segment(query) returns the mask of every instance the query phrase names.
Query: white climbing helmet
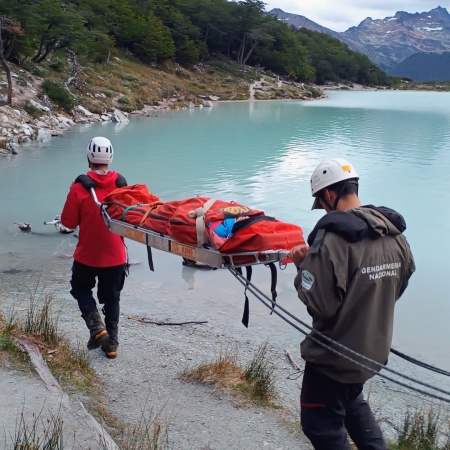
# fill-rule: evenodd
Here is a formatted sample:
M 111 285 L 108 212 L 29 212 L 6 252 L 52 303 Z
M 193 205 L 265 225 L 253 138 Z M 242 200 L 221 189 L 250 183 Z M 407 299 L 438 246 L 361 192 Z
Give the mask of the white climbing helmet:
M 87 155 L 89 161 L 95 164 L 109 164 L 112 162 L 114 153 L 112 144 L 111 144 L 110 140 L 104 137 L 94 137 L 90 142 L 87 148 Z
M 358 180 L 359 176 L 351 163 L 344 159 L 340 158 L 333 158 L 318 165 L 311 176 L 311 192 L 313 197 L 317 197 L 317 195 L 321 190 L 341 181 L 352 179 Z M 316 198 L 313 205 L 312 209 L 322 209 L 318 198 Z

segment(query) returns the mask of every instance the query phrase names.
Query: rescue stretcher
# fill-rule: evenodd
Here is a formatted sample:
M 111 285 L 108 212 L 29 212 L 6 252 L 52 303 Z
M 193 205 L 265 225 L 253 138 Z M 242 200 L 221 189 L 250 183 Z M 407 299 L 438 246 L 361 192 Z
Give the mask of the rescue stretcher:
M 143 244 L 149 248 L 153 248 L 174 254 L 182 257 L 217 269 L 229 267 L 239 267 L 251 265 L 264 264 L 272 262 L 279 262 L 283 264 L 287 262 L 289 250 L 272 250 L 248 252 L 242 252 L 234 254 L 222 254 L 217 250 L 207 246 L 200 247 L 182 243 L 175 240 L 169 236 L 161 235 L 151 230 L 145 229 L 135 225 L 128 224 L 112 218 L 108 215 L 106 209 L 102 209 L 102 214 L 105 222 L 112 232 L 124 237 Z M 244 256 L 246 262 L 238 263 Z M 153 270 L 152 263 L 151 265 L 150 269 Z
M 109 205 L 98 200 L 94 189 L 90 189 L 94 202 L 98 205 L 105 223 L 112 232 L 126 238 L 140 243 L 146 245 L 147 249 L 150 270 L 154 271 L 153 260 L 151 250 L 153 248 L 180 256 L 185 259 L 216 269 L 233 267 L 234 268 L 246 267 L 260 264 L 271 265 L 274 263 L 279 263 L 280 267 L 285 267 L 287 263 L 292 262 L 289 258 L 289 252 L 293 245 L 288 248 L 258 249 L 251 251 L 223 252 L 205 242 L 195 244 L 182 242 L 173 237 L 148 228 L 111 217 L 108 211 Z M 298 228 L 297 236 L 302 240 L 301 227 L 294 226 Z M 294 242 L 299 244 L 303 242 Z

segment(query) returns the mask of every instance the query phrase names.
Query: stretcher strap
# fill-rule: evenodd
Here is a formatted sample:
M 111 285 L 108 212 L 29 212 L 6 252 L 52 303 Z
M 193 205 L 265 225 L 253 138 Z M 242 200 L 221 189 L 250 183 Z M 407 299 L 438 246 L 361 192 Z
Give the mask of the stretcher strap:
M 122 213 L 122 215 L 121 220 L 125 222 L 126 222 L 126 215 L 128 211 L 133 209 L 136 208 L 143 206 L 149 206 L 149 204 L 145 204 L 139 203 L 138 204 L 127 206 Z
M 217 199 L 211 198 L 201 207 L 195 209 L 188 212 L 188 216 L 191 218 L 196 218 L 197 246 L 203 246 L 206 241 L 206 232 L 205 217 L 207 212 L 210 208 L 216 201 Z
M 150 205 L 152 206 L 146 211 L 141 220 L 139 226 L 142 227 L 150 214 L 156 207 L 161 205 L 165 203 L 161 201 L 157 201 Z
M 246 276 L 247 280 L 246 282 L 244 294 L 245 296 L 244 311 L 242 319 L 242 324 L 247 328 L 248 328 L 249 320 L 249 300 L 247 294 L 247 290 L 249 285 L 251 281 L 252 273 L 252 266 L 246 266 Z M 242 269 L 240 268 L 236 268 L 236 271 L 240 273 L 242 276 Z
M 272 303 L 271 314 L 273 313 L 275 306 L 277 295 L 276 287 L 277 283 L 277 271 L 274 263 L 272 261 L 271 263 L 264 264 L 269 267 L 271 272 L 271 285 Z
M 154 272 L 154 267 L 152 254 L 151 247 L 147 245 L 147 253 L 148 259 L 149 269 Z

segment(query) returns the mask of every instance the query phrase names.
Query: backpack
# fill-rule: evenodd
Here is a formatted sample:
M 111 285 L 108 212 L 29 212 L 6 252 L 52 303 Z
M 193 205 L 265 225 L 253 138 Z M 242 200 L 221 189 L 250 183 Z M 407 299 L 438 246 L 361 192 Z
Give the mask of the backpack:
M 92 178 L 85 174 L 81 174 L 83 175 L 79 175 L 75 180 L 74 183 L 81 183 L 89 192 L 91 188 L 96 188 L 96 183 Z M 127 182 L 124 176 L 118 173 L 118 177 L 115 182 L 117 187 L 122 187 L 127 186 Z

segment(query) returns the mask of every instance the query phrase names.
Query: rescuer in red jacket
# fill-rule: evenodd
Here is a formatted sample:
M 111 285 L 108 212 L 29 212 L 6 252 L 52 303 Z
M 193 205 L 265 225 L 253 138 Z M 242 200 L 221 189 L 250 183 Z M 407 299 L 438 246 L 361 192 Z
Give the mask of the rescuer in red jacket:
M 101 347 L 109 359 L 117 358 L 118 328 L 120 309 L 120 294 L 124 284 L 127 266 L 127 256 L 123 238 L 111 232 L 101 216 L 98 205 L 94 201 L 90 192 L 81 181 L 84 175 L 77 178 L 70 188 L 61 216 L 61 223 L 68 228 L 79 228 L 79 239 L 74 255 L 71 282 L 71 294 L 78 302 L 81 314 L 90 332 L 90 336 L 87 346 L 89 350 Z M 113 158 L 113 148 L 111 143 L 106 137 L 93 137 L 87 148 L 87 156 L 90 170 L 87 174 L 89 181 L 93 183 L 96 195 L 100 202 L 115 188 L 126 185 L 125 179 L 115 171 L 108 170 Z M 104 323 L 97 307 L 97 303 L 92 292 L 97 283 L 97 297 L 105 317 Z

